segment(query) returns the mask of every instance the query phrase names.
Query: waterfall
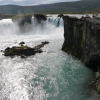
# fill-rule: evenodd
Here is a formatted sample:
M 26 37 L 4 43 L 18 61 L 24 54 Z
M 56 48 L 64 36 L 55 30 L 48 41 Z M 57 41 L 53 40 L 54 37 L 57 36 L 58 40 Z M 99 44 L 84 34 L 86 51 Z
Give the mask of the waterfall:
M 56 16 L 52 16 L 54 17 L 48 17 L 47 21 L 52 24 L 56 26 L 56 27 L 63 26 L 63 19 Z
M 28 57 L 24 59 L 22 59 L 18 56 L 13 57 L 13 58 L 9 57 L 5 57 L 1 51 L 0 54 L 0 100 L 100 100 L 100 96 L 97 93 L 92 87 L 91 85 L 94 74 L 92 71 L 85 66 L 77 59 L 61 51 L 61 47 L 63 43 L 64 40 L 63 33 L 64 35 L 63 20 L 62 18 L 58 18 L 57 15 L 53 15 L 48 17 L 47 20 L 38 25 L 35 24 L 34 16 L 32 19 L 31 30 L 21 33 L 18 27 L 13 23 L 11 19 L 4 19 L 0 21 L 0 50 L 4 50 L 5 48 L 15 46 L 19 46 L 19 42 L 24 41 L 26 46 L 33 47 L 40 44 L 41 42 L 45 41 L 49 41 L 50 43 L 42 48 L 43 52 L 44 53 L 37 53 L 36 55 Z
M 53 17 L 49 17 L 48 16 L 47 21 L 42 21 L 41 24 L 37 25 L 36 25 L 34 17 L 32 17 L 32 25 L 28 27 L 28 24 L 26 28 L 25 26 L 26 30 L 25 28 L 26 32 L 20 32 L 19 27 L 13 23 L 11 19 L 4 19 L 0 21 L 0 34 L 5 35 L 14 35 L 18 34 L 16 35 L 22 34 L 20 35 L 24 34 L 22 35 L 27 34 L 37 34 L 41 32 L 39 31 L 44 31 L 41 33 L 46 34 L 47 32 L 47 34 L 51 32 L 48 32 L 59 27 L 63 27 L 63 22 L 62 18 L 58 18 L 57 16 L 51 16 Z M 5 29 L 6 27 L 6 31 Z

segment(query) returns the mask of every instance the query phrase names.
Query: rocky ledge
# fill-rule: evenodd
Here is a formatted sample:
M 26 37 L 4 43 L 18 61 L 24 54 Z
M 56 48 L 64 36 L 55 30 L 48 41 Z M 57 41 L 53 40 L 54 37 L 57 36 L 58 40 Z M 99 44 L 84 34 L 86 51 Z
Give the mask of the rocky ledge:
M 26 56 L 36 55 L 34 54 L 38 53 L 42 53 L 44 51 L 40 48 L 45 47 L 43 46 L 47 44 L 50 43 L 46 41 L 44 42 L 40 42 L 42 43 L 38 45 L 33 48 L 30 48 L 32 47 L 22 45 L 22 44 L 23 43 L 25 42 L 22 42 L 21 43 L 20 42 L 21 46 L 14 46 L 10 48 L 11 47 L 7 47 L 4 51 L 3 50 L 4 56 L 8 56 L 12 57 L 17 56 L 21 56 L 21 58 L 26 58 Z
M 65 38 L 62 48 L 62 50 L 68 53 L 73 55 L 78 58 L 88 67 L 94 71 L 96 71 L 98 74 L 100 67 L 100 20 L 95 19 L 88 17 L 90 16 L 86 17 L 83 17 L 79 19 L 75 17 L 64 16 L 63 18 L 64 22 L 64 38 Z M 99 93 L 100 93 L 100 78 L 97 78 L 96 85 L 96 87 Z M 100 72 L 99 75 L 100 77 Z

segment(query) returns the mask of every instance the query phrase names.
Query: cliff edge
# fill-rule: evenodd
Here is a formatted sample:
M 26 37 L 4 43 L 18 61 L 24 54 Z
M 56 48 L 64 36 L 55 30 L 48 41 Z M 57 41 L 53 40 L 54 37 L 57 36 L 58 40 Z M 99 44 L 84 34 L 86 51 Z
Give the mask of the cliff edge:
M 73 17 L 65 16 L 63 17 L 64 23 L 64 38 L 65 38 L 62 48 L 62 50 L 68 53 L 73 55 L 81 60 L 85 65 L 98 73 L 99 73 L 100 69 L 100 20 L 96 19 L 93 19 L 89 17 L 86 17 L 79 19 L 77 17 Z M 100 80 L 98 84 L 97 78 L 96 83 L 97 83 L 96 86 L 99 93 L 100 93 Z

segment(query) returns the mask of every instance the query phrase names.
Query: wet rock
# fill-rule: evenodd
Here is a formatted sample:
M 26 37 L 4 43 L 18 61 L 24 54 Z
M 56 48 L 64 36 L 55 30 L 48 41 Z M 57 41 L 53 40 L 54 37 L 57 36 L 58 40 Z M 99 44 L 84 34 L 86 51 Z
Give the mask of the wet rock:
M 43 44 L 48 44 L 50 42 L 46 41 L 44 42 L 40 42 Z
M 100 72 L 99 70 L 96 74 L 96 88 L 99 94 L 100 94 Z
M 34 14 L 34 18 L 36 19 L 38 23 L 42 23 L 40 22 L 45 21 L 47 20 L 47 16 L 42 14 Z
M 19 28 L 21 32 L 26 32 L 28 29 L 29 31 L 32 23 L 32 15 L 17 15 L 13 17 L 12 20 Z
M 19 43 L 19 45 L 22 45 L 26 43 L 22 41 L 22 42 Z
M 26 58 L 26 56 L 25 55 L 21 55 L 21 58 Z
M 33 22 L 31 21 L 32 15 L 17 15 L 13 17 L 12 20 L 12 21 L 20 26 L 24 26 L 26 22 L 27 23 L 31 24 Z
M 65 40 L 63 46 L 62 45 L 62 50 L 73 55 L 78 58 L 87 66 L 95 71 L 100 67 L 100 41 L 99 37 L 100 37 L 99 35 L 100 31 L 100 21 L 92 19 L 93 18 L 85 18 L 85 20 L 78 19 L 66 16 L 63 17 L 64 23 L 64 36 Z
M 0 51 L 3 52 L 3 50 Z
M 87 67 L 91 69 L 95 72 L 97 72 L 96 75 L 96 83 L 95 83 L 97 91 L 98 91 L 99 94 L 100 92 L 100 20 L 94 19 L 87 17 L 79 19 L 73 18 L 67 17 L 69 16 L 65 16 L 63 17 L 64 23 L 64 38 L 65 38 L 62 48 L 62 50 L 68 53 L 73 55 L 81 60 Z
M 0 13 L 0 20 L 4 19 L 8 19 L 13 17 L 14 16 L 16 15 L 10 14 Z
M 21 58 L 26 58 L 26 56 L 36 55 L 34 54 L 38 53 L 42 53 L 43 51 L 41 48 L 45 45 L 49 43 L 50 42 L 44 41 L 46 42 L 42 42 L 42 43 L 38 45 L 33 48 L 26 46 L 13 46 L 12 48 L 8 47 L 6 48 L 4 52 L 4 56 L 12 56 L 10 57 L 17 56 L 21 56 Z
M 63 14 L 59 14 L 58 17 L 62 18 L 64 15 Z

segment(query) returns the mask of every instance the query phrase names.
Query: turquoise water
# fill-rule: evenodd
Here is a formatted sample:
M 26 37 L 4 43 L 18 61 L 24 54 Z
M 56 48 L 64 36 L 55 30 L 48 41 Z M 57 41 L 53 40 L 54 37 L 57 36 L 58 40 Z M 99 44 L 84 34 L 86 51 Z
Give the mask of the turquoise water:
M 16 57 L 11 59 L 10 57 L 4 57 L 2 54 L 0 57 L 0 100 L 99 100 L 100 98 L 98 94 L 93 89 L 91 84 L 94 76 L 94 73 L 85 66 L 78 60 L 73 57 L 62 51 L 61 50 L 61 46 L 63 42 L 63 38 L 61 37 L 48 39 L 48 36 L 43 36 L 44 38 L 50 42 L 51 43 L 42 48 L 44 52 L 40 54 L 37 54 L 34 56 L 29 57 L 25 59 L 21 59 L 20 57 Z M 32 36 L 21 36 L 20 39 L 24 39 L 25 42 L 31 46 L 38 44 L 42 41 L 45 40 L 39 37 L 38 40 L 31 41 Z M 14 42 L 16 46 L 18 44 L 14 41 L 19 41 L 19 37 L 10 37 L 14 39 L 13 40 L 9 39 L 4 41 L 3 42 L 1 47 L 5 47 L 8 45 L 14 44 Z M 6 41 L 10 40 L 9 41 L 9 42 Z
M 28 57 L 25 59 L 21 59 L 20 57 L 16 57 L 12 58 L 3 56 L 1 51 L 0 54 L 0 100 L 100 100 L 100 97 L 97 92 L 93 89 L 93 85 L 92 82 L 95 76 L 93 72 L 85 66 L 78 60 L 70 55 L 61 51 L 61 47 L 64 41 L 63 33 L 63 25 L 59 26 L 61 27 L 56 27 L 50 23 L 46 24 L 44 29 L 42 28 L 40 29 L 36 27 L 37 30 L 32 30 L 31 32 L 21 35 L 17 29 L 12 23 L 10 19 L 9 21 L 8 19 L 8 24 L 5 22 L 0 23 L 2 27 L 0 31 L 0 50 L 4 50 L 5 48 L 9 46 L 10 47 L 15 46 L 19 44 L 19 42 L 23 41 L 29 46 L 33 47 L 39 44 L 43 41 L 49 41 L 50 43 L 42 48 L 44 52 L 43 53 Z M 5 24 L 7 24 L 6 27 L 7 30 L 5 30 Z

